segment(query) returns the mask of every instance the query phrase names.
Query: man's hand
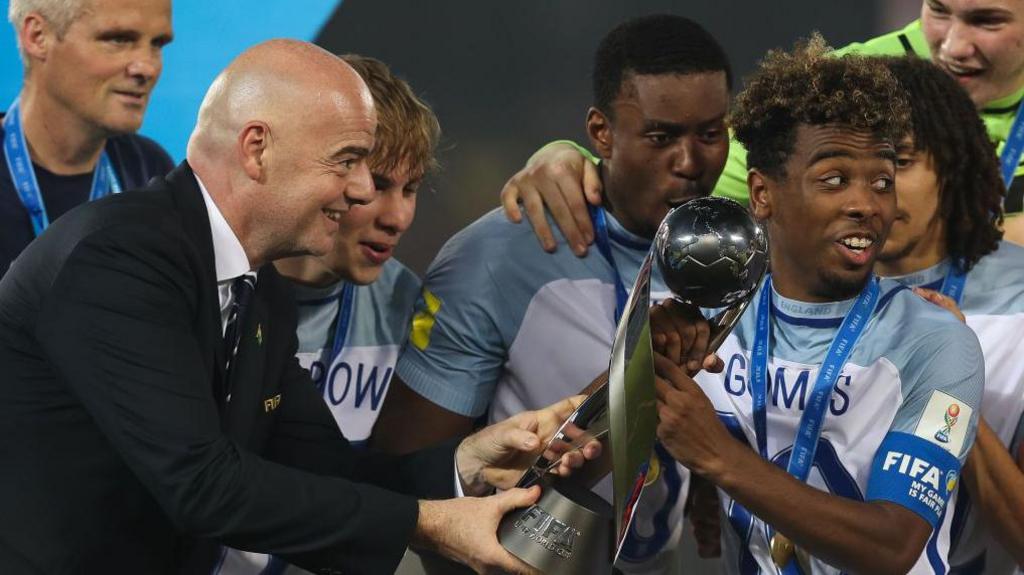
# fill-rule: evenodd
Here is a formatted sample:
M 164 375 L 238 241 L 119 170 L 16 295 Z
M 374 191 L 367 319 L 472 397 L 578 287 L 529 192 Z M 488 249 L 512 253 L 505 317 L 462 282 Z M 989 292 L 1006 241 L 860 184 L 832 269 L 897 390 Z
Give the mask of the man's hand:
M 503 421 L 491 425 L 466 438 L 459 446 L 455 454 L 461 480 L 467 494 L 479 495 L 488 492 L 494 487 L 505 489 L 513 487 L 528 467 L 534 462 L 563 423 L 584 400 L 586 396 L 573 396 L 542 409 L 520 413 Z M 592 441 L 582 449 L 556 454 L 544 453 L 552 461 L 561 456 L 560 464 L 552 471 L 563 476 L 568 475 L 585 461 L 598 457 L 601 451 L 599 442 Z
M 411 545 L 416 548 L 429 550 L 468 566 L 478 573 L 489 574 L 513 574 L 533 575 L 539 573 L 505 550 L 497 540 L 497 528 L 503 516 L 514 509 L 529 506 L 537 500 L 540 494 L 540 488 L 536 486 L 529 489 L 512 489 L 497 495 L 481 498 L 470 497 L 439 501 L 420 501 L 418 521 Z
M 659 420 L 657 435 L 664 446 L 676 460 L 698 474 L 705 475 L 722 468 L 730 450 L 741 446 L 727 431 L 719 419 L 710 401 L 693 380 L 673 361 L 659 354 L 655 354 L 656 390 Z
M 724 362 L 708 348 L 711 333 L 710 325 L 697 307 L 670 298 L 652 307 L 650 313 L 651 334 L 654 351 L 670 359 L 679 366 L 684 367 L 688 374 L 693 375 L 702 369 L 714 373 L 720 373 L 724 367 Z
M 915 287 L 912 291 L 924 299 L 947 310 L 960 320 L 961 322 L 966 323 L 966 318 L 953 299 L 937 291 L 925 288 Z
M 511 177 L 503 188 L 501 194 L 501 201 L 508 219 L 517 223 L 522 222 L 522 212 L 518 204 L 522 203 L 534 231 L 544 250 L 553 253 L 556 248 L 556 242 L 545 215 L 545 205 L 575 254 L 581 257 L 587 254 L 587 246 L 594 241 L 594 233 L 586 202 L 596 206 L 601 204 L 601 183 L 598 168 L 570 144 L 556 142 L 545 146 L 531 157 L 524 168 Z

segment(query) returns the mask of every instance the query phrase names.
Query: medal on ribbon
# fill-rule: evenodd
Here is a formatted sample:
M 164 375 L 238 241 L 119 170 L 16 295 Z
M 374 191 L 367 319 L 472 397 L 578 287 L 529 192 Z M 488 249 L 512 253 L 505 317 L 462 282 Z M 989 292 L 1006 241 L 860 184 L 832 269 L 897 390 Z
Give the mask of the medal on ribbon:
M 863 332 L 876 306 L 880 292 L 877 279 L 873 277 L 859 295 L 843 320 L 820 368 L 798 427 L 786 471 L 802 482 L 806 482 L 813 464 L 829 401 L 842 369 Z M 751 356 L 751 368 L 750 383 L 753 407 L 753 418 L 758 451 L 764 459 L 769 460 L 767 449 L 767 408 L 769 348 L 772 301 L 772 284 L 770 274 L 761 293 L 756 318 L 755 338 Z M 773 562 L 782 570 L 796 558 L 800 564 L 809 563 L 809 557 L 785 536 L 777 532 L 770 537 L 770 552 Z M 806 559 L 800 561 L 801 553 Z

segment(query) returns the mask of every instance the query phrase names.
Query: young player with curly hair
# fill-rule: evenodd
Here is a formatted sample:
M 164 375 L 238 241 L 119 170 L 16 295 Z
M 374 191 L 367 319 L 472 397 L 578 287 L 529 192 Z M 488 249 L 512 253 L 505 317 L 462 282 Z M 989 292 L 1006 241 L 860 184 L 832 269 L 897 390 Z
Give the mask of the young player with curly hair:
M 950 516 L 945 507 L 955 492 L 960 469 L 973 441 L 984 379 L 982 353 L 975 335 L 950 314 L 926 302 L 899 283 L 875 277 L 871 271 L 896 217 L 896 144 L 910 130 L 908 104 L 899 84 L 881 61 L 851 56 L 833 58 L 822 40 L 815 38 L 791 52 L 771 52 L 737 99 L 732 120 L 737 136 L 750 152 L 749 190 L 755 216 L 765 224 L 771 241 L 772 272 L 719 352 L 727 367 L 722 374 L 699 373 L 695 381 L 669 362 L 659 359 L 659 437 L 671 454 L 691 471 L 719 486 L 727 526 L 723 528 L 724 564 L 729 573 L 776 572 L 945 573 Z
M 977 335 L 985 356 L 985 388 L 978 437 L 964 470 L 964 489 L 960 489 L 952 517 L 950 566 L 958 572 L 1014 573 L 1015 561 L 1006 550 L 1023 559 L 1022 506 L 1015 495 L 1024 484 L 1024 477 L 1008 451 L 1019 442 L 1018 423 L 1024 410 L 1024 373 L 1016 360 L 1024 354 L 1024 341 L 1017 335 L 1024 324 L 1024 249 L 1000 239 L 999 219 L 1004 190 L 997 157 L 988 143 L 984 126 L 975 113 L 969 96 L 946 73 L 924 59 L 894 58 L 884 60 L 911 100 L 912 129 L 897 148 L 897 215 L 890 234 L 879 255 L 875 272 L 914 287 L 941 306 L 958 306 Z

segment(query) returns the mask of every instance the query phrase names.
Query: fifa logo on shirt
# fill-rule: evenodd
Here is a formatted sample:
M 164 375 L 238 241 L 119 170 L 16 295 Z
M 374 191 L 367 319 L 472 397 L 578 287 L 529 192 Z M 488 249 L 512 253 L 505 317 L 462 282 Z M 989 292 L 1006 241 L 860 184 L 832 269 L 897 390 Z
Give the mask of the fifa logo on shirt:
M 944 443 L 948 443 L 950 439 L 950 433 L 952 429 L 957 423 L 960 412 L 960 408 L 959 404 L 953 403 L 947 407 L 944 417 L 944 426 L 937 431 L 934 437 L 940 442 Z
M 280 405 L 281 399 L 281 393 L 274 396 L 264 400 L 264 408 L 266 413 L 269 413 L 274 410 Z

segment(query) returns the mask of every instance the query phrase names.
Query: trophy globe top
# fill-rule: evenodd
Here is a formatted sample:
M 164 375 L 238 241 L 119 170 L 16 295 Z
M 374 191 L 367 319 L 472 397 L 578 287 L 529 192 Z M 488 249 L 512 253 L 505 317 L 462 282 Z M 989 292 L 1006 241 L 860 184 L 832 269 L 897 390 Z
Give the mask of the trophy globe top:
M 768 267 L 768 239 L 763 229 L 743 206 L 729 199 L 714 197 L 692 199 L 669 212 L 655 235 L 655 259 L 667 287 L 680 300 L 704 308 L 720 308 L 730 306 L 751 296 L 758 286 Z

